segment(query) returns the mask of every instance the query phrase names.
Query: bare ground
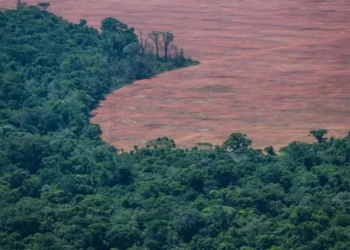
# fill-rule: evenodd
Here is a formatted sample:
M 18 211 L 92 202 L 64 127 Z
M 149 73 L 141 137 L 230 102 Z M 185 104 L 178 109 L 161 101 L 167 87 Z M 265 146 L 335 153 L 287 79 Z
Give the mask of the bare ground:
M 99 123 L 103 131 L 103 138 L 109 143 L 120 148 L 131 149 L 133 145 L 142 145 L 148 140 L 160 136 L 173 137 L 179 146 L 190 147 L 199 142 L 210 142 L 218 145 L 233 132 L 244 132 L 254 141 L 254 146 L 260 148 L 270 145 L 279 148 L 294 140 L 309 141 L 308 132 L 312 129 L 327 128 L 331 136 L 344 136 L 350 128 L 350 1 L 346 0 L 218 0 L 214 1 L 210 0 L 152 0 L 148 1 L 134 0 L 123 1 L 119 0 L 88 1 L 80 0 L 51 0 L 50 10 L 72 21 L 76 22 L 83 18 L 87 19 L 89 24 L 98 28 L 102 19 L 108 16 L 113 16 L 146 33 L 151 30 L 171 30 L 175 35 L 177 44 L 185 49 L 186 54 L 200 61 L 201 65 L 166 73 L 151 79 L 139 81 L 110 94 L 93 113 L 92 123 Z M 15 7 L 16 0 L 0 0 L 0 7 Z M 31 0 L 27 3 L 38 3 Z

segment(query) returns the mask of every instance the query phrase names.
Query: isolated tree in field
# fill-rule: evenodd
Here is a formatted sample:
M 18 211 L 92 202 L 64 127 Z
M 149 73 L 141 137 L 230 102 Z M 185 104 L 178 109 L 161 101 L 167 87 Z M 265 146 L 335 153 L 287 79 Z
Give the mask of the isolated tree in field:
M 152 32 L 148 34 L 148 36 L 154 43 L 156 51 L 156 55 L 158 61 L 159 58 L 159 51 L 161 39 L 162 32 L 160 31 L 152 31 Z
M 320 129 L 318 130 L 314 130 L 310 131 L 310 134 L 315 137 L 315 138 L 319 143 L 324 142 L 327 138 L 324 137 L 325 133 L 326 135 L 328 131 L 324 129 Z
M 41 9 L 46 10 L 49 8 L 50 4 L 51 3 L 45 2 L 41 2 L 37 4 Z
M 170 45 L 172 41 L 173 43 L 174 38 L 174 35 L 170 32 L 163 32 L 162 35 L 164 47 L 164 52 L 165 58 L 167 61 L 168 57 L 169 45 Z

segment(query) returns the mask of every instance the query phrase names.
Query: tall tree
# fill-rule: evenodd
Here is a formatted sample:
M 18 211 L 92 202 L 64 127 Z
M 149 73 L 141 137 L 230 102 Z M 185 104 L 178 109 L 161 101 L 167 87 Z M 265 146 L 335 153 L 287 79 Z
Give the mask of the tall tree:
M 234 151 L 238 149 L 239 148 L 246 148 L 250 146 L 252 142 L 249 138 L 248 140 L 245 134 L 237 133 L 232 133 L 228 139 L 223 143 L 223 148 L 227 150 Z
M 147 49 L 147 45 L 148 45 L 147 39 L 144 39 L 143 34 L 141 31 L 139 36 L 140 50 L 141 54 L 143 57 Z
M 154 43 L 155 44 L 156 54 L 157 60 L 159 60 L 159 52 L 160 44 L 161 40 L 160 40 L 162 33 L 161 31 L 153 31 L 149 33 L 148 36 Z
M 168 54 L 169 46 L 174 39 L 174 35 L 170 32 L 163 32 L 162 35 L 163 40 L 164 48 L 165 59 L 167 60 L 168 58 Z
M 111 32 L 120 33 L 124 32 L 128 30 L 128 26 L 125 24 L 114 18 L 110 17 L 106 18 L 102 21 L 102 23 L 101 28 L 103 32 Z
M 320 129 L 318 130 L 314 130 L 310 131 L 310 134 L 315 137 L 315 138 L 319 143 L 324 142 L 327 138 L 324 137 L 325 133 L 326 135 L 328 131 L 324 129 Z

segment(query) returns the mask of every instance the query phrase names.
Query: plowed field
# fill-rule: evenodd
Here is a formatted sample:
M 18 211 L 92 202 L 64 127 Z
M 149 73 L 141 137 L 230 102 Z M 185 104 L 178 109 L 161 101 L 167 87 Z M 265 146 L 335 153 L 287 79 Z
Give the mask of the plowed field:
M 113 16 L 144 32 L 152 30 L 171 30 L 175 35 L 177 45 L 184 48 L 186 54 L 201 62 L 200 65 L 163 74 L 151 79 L 140 81 L 116 91 L 108 96 L 93 113 L 92 123 L 99 123 L 103 131 L 103 137 L 108 143 L 127 150 L 136 144 L 141 145 L 148 140 L 160 136 L 167 136 L 175 139 L 178 145 L 186 147 L 192 146 L 199 142 L 221 143 L 231 132 L 244 132 L 254 141 L 254 146 L 259 148 L 270 145 L 278 148 L 294 140 L 311 141 L 307 134 L 311 129 L 326 128 L 332 136 L 344 136 L 350 128 L 350 0 L 180 0 L 175 1 L 165 0 L 88 0 L 52 0 L 50 10 L 72 21 L 77 21 L 82 18 L 87 19 L 89 24 L 98 27 L 102 19 L 108 16 Z M 16 1 L 0 0 L 0 7 L 14 7 Z M 31 0 L 27 3 L 38 3 Z

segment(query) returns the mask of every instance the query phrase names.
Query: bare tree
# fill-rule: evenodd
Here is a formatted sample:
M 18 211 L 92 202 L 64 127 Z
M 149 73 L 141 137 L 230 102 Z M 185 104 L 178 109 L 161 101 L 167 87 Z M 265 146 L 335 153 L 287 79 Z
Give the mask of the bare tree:
M 148 34 L 148 36 L 154 43 L 156 51 L 156 55 L 158 61 L 159 59 L 159 49 L 161 41 L 160 39 L 162 34 L 162 32 L 160 31 L 152 31 L 152 32 Z
M 169 48 L 169 54 L 170 58 L 176 58 L 178 54 L 178 49 L 176 45 L 172 44 L 171 44 Z
M 167 61 L 168 57 L 169 45 L 173 42 L 174 38 L 174 35 L 170 32 L 163 32 L 162 34 L 164 49 L 165 60 L 166 59 Z
M 179 52 L 178 53 L 175 58 L 176 58 L 176 64 L 180 66 L 184 66 L 183 65 L 186 59 L 185 58 L 183 49 L 181 48 Z
M 145 53 L 148 54 L 154 54 L 155 52 L 154 46 L 148 39 L 146 40 L 145 41 Z
M 147 39 L 144 39 L 143 34 L 141 31 L 139 37 L 140 49 L 141 55 L 144 56 L 147 50 L 148 43 Z

